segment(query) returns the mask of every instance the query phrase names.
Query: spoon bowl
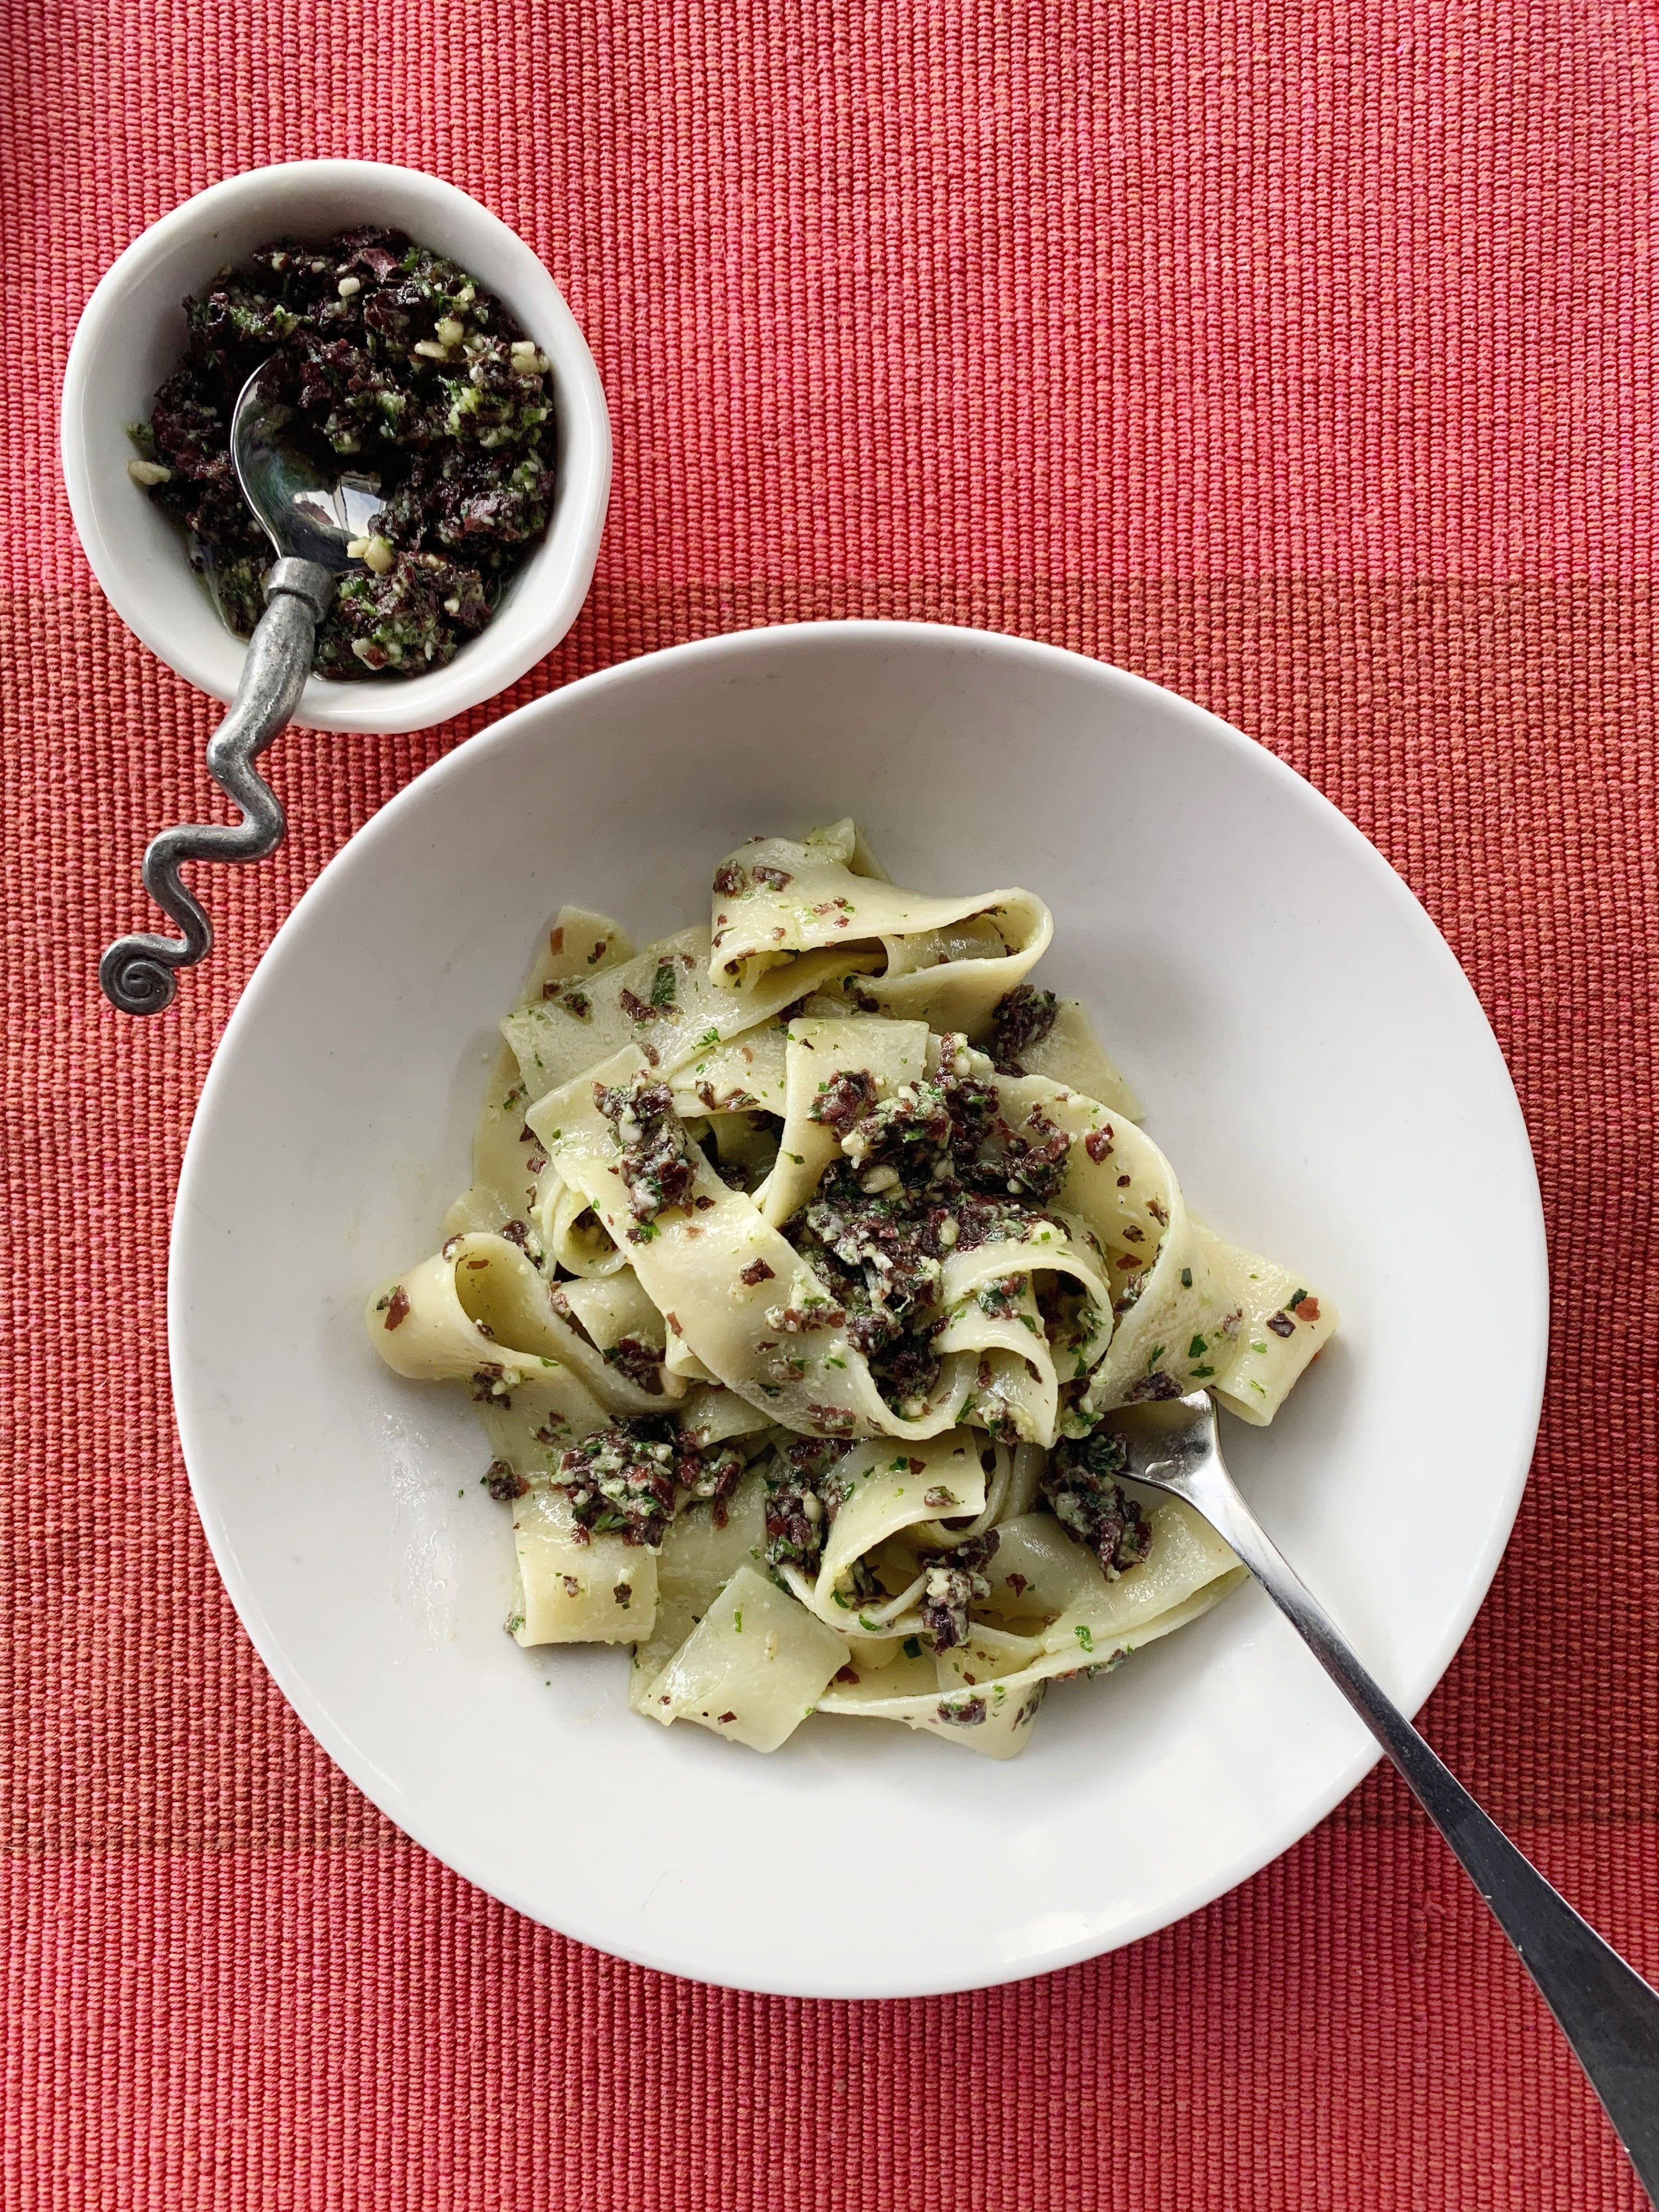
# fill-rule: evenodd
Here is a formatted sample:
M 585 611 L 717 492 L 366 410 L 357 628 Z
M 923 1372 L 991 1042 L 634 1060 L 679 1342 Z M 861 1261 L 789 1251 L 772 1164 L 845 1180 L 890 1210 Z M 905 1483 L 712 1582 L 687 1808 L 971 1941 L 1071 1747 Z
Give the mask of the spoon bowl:
M 331 481 L 289 435 L 295 412 L 282 394 L 279 364 L 273 357 L 251 375 L 238 398 L 232 418 L 231 447 L 233 461 L 242 495 L 282 556 L 314 562 L 337 576 L 362 562 L 352 549 L 368 537 L 371 520 L 383 504 L 380 479 L 375 475 L 347 471 Z

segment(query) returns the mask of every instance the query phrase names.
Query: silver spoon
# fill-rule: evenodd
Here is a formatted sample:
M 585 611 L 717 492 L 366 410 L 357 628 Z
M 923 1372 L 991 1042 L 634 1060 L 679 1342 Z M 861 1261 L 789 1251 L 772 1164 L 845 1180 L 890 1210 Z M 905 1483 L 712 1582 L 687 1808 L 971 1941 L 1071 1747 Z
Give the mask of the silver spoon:
M 1226 1473 L 1217 1441 L 1215 1409 L 1206 1395 L 1200 1393 L 1108 1417 L 1127 1448 L 1129 1478 L 1185 1499 L 1223 1537 L 1282 1611 L 1389 1754 L 1480 1892 L 1526 1966 L 1581 2062 L 1650 2198 L 1659 2204 L 1659 1995 L 1618 1956 L 1500 1832 L 1397 1709 L 1258 1523 Z
M 275 850 L 286 830 L 283 808 L 252 763 L 289 724 L 310 669 L 317 625 L 328 611 L 340 575 L 360 564 L 346 549 L 368 534 L 368 524 L 384 501 L 375 479 L 346 473 L 330 484 L 283 437 L 293 412 L 276 394 L 275 362 L 266 362 L 243 386 L 232 416 L 231 453 L 242 492 L 279 556 L 264 580 L 267 605 L 251 639 L 234 699 L 207 748 L 207 768 L 243 813 L 241 823 L 179 827 L 161 832 L 146 849 L 142 874 L 149 894 L 184 933 L 180 939 L 149 932 L 125 936 L 108 947 L 99 967 L 105 995 L 120 1010 L 136 1016 L 162 1012 L 175 997 L 177 969 L 201 961 L 214 941 L 209 917 L 179 872 L 187 860 L 254 860 Z

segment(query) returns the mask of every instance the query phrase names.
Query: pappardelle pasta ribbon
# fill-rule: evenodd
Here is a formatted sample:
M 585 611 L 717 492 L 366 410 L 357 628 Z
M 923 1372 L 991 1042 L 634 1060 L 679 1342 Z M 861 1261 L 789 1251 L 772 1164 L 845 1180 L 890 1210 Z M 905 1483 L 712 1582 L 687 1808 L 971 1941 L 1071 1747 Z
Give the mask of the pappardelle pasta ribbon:
M 635 951 L 617 925 L 581 908 L 561 910 L 529 972 L 477 1127 L 471 1186 L 447 1217 L 442 1249 L 376 1290 L 367 1318 L 374 1349 L 403 1376 L 465 1387 L 477 1405 L 492 1454 L 483 1481 L 513 1511 L 519 1588 L 508 1626 L 520 1643 L 627 1642 L 634 1709 L 665 1724 L 685 1719 L 761 1751 L 776 1749 L 810 1713 L 895 1721 L 996 1758 L 1018 1752 L 1052 1680 L 1105 1669 L 1216 1603 L 1243 1571 L 1198 1516 L 1123 1480 L 1123 1449 L 1102 1420 L 1116 1407 L 1206 1388 L 1243 1419 L 1266 1423 L 1337 1326 L 1330 1298 L 1199 1222 L 1084 1010 L 1027 981 L 1054 932 L 1047 908 L 1024 890 L 933 897 L 895 886 L 848 820 L 803 837 L 751 840 L 714 869 L 709 920 Z

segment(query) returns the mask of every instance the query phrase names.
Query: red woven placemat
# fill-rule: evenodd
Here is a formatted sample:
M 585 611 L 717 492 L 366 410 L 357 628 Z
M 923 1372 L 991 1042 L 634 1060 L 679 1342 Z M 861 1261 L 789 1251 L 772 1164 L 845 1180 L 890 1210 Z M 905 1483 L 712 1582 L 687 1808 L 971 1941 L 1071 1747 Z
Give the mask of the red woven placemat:
M 1312 777 L 1401 868 L 1463 959 L 1508 1053 L 1540 1156 L 1557 1280 L 1550 1391 L 1536 1469 L 1493 1594 L 1426 1718 L 1432 1738 L 1550 1874 L 1649 1974 L 1659 1974 L 1659 1449 L 1652 1394 L 1655 936 L 1652 243 L 1659 19 L 1626 0 L 1048 0 L 1046 5 L 686 0 L 247 0 L 220 11 L 179 0 L 7 0 L 0 23 L 7 526 L 0 541 L 8 1182 L 12 1274 L 0 1590 L 7 1675 L 4 2203 L 71 2207 L 560 2208 L 560 2212 L 1190 2212 L 1632 2206 L 1635 2189 L 1539 2003 L 1451 1863 L 1389 1778 L 1377 1777 L 1279 1865 L 1183 1925 L 1098 1964 L 978 1996 L 878 2007 L 753 2000 L 665 1980 L 571 1946 L 481 1897 L 390 1829 L 313 1747 L 251 1654 L 204 1548 L 170 1422 L 161 1327 L 167 1209 L 191 1106 L 228 1010 L 271 929 L 330 852 L 412 774 L 485 718 L 410 739 L 291 738 L 275 761 L 294 829 L 276 862 L 212 884 L 220 948 L 162 1020 L 128 1024 L 96 994 L 98 950 L 138 916 L 137 862 L 148 834 L 211 805 L 200 757 L 216 714 L 127 637 L 88 579 L 57 476 L 54 407 L 75 313 L 114 252 L 182 196 L 242 166 L 322 152 L 426 166 L 483 197 L 543 252 L 594 345 L 617 422 L 617 491 L 594 592 L 573 637 L 502 705 L 629 654 L 720 628 L 840 612 L 940 617 L 1043 635 L 1167 681 L 1237 721 Z M 1401 1504 L 1432 1541 L 1432 1509 L 1401 1468 Z

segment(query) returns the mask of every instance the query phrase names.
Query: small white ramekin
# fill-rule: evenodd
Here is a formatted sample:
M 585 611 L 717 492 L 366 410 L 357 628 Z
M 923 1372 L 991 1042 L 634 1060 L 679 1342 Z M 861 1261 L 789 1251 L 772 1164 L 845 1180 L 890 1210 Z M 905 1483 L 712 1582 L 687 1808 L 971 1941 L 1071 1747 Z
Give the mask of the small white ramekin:
M 534 252 L 498 218 L 457 187 L 421 173 L 373 161 L 309 161 L 264 167 L 227 179 L 184 203 L 144 232 L 106 272 L 86 305 L 69 352 L 60 423 L 63 465 L 75 524 L 95 577 L 123 619 L 175 672 L 225 702 L 234 694 L 246 646 L 222 625 L 188 561 L 181 536 L 128 475 L 130 424 L 148 420 L 155 391 L 185 352 L 184 299 L 265 242 L 286 233 L 309 242 L 362 222 L 392 227 L 453 259 L 504 301 L 551 362 L 558 445 L 555 509 L 546 537 L 514 577 L 489 625 L 442 668 L 410 678 L 307 682 L 294 720 L 328 731 L 392 732 L 428 727 L 497 695 L 556 645 L 574 623 L 592 580 L 606 512 L 612 463 L 609 415 L 593 358 L 560 291 Z

